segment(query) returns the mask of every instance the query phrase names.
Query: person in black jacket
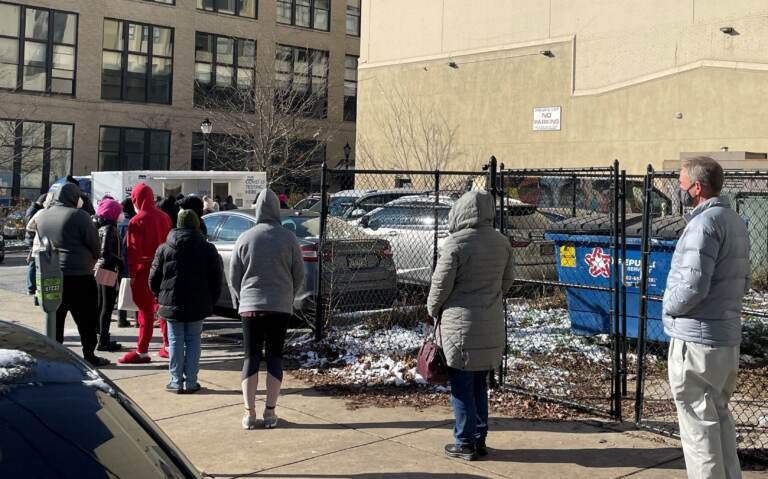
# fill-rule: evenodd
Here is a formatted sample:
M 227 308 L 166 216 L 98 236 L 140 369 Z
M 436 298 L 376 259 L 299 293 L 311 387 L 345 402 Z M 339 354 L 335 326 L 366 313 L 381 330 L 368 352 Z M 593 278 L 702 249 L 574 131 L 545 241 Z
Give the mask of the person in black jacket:
M 104 268 L 118 273 L 122 267 L 121 250 L 121 240 L 117 226 L 117 223 L 122 212 L 122 205 L 112 198 L 105 196 L 99 203 L 94 218 L 94 222 L 98 229 L 100 244 L 100 256 L 96 263 L 95 269 Z M 121 349 L 121 344 L 110 340 L 110 331 L 111 319 L 118 293 L 118 283 L 112 285 L 98 284 L 99 325 L 98 329 L 99 335 L 97 350 L 102 351 L 117 351 Z
M 129 220 L 136 215 L 136 212 L 131 198 L 126 198 L 121 202 L 122 210 L 122 214 L 121 218 L 118 222 L 117 228 L 121 239 L 120 248 L 122 264 L 120 271 L 120 278 L 130 278 L 128 266 L 127 248 L 125 243 L 128 227 Z M 130 323 L 127 318 L 127 311 L 119 310 L 118 315 L 118 327 L 130 327 Z M 133 312 L 136 320 L 137 313 Z
M 177 223 L 177 217 L 179 210 L 179 206 L 177 205 L 177 201 L 173 195 L 169 195 L 159 204 L 159 209 L 166 213 L 171 219 L 171 224 L 175 227 Z
M 222 260 L 214 246 L 206 241 L 200 230 L 200 219 L 192 209 L 185 209 L 178 214 L 177 229 L 171 230 L 165 243 L 158 248 L 150 272 L 150 287 L 159 304 L 158 315 L 166 319 L 168 324 L 170 382 L 166 387 L 166 391 L 178 393 L 194 393 L 200 389 L 197 379 L 201 349 L 201 335 L 204 318 L 212 314 L 214 306 L 220 296 L 223 272 Z
M 109 361 L 94 354 L 97 343 L 96 331 L 98 319 L 97 302 L 97 286 L 94 274 L 95 261 L 100 257 L 98 232 L 88 214 L 80 208 L 84 203 L 80 190 L 75 184 L 65 183 L 55 194 L 51 207 L 40 211 L 34 217 L 37 234 L 40 239 L 47 238 L 58 251 L 63 278 L 62 285 L 62 301 L 56 313 L 56 340 L 63 344 L 64 334 L 64 324 L 68 312 L 72 314 L 80 335 L 84 359 L 95 367 L 107 365 Z

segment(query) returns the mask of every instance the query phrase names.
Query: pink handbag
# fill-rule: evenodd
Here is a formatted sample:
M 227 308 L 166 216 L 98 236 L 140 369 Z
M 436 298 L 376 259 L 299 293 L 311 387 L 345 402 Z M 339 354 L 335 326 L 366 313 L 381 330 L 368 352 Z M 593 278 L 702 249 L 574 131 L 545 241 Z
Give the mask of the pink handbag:
M 98 267 L 94 273 L 97 284 L 111 287 L 115 287 L 117 283 L 118 277 L 118 273 L 103 267 Z
M 118 277 L 118 272 L 108 269 L 103 266 L 100 266 L 95 269 L 94 274 L 97 284 L 111 287 L 115 287 L 117 285 Z M 120 238 L 116 233 L 118 242 L 118 258 L 120 255 Z

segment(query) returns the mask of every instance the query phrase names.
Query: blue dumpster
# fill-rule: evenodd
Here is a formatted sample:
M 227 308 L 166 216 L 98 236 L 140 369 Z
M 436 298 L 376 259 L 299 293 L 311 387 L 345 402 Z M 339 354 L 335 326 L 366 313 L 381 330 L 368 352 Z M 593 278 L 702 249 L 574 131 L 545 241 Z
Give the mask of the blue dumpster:
M 609 215 L 593 215 L 583 218 L 570 218 L 554 225 L 544 236 L 556 244 L 556 265 L 560 282 L 573 285 L 565 290 L 573 334 L 583 335 L 610 334 L 614 331 L 610 314 L 612 298 L 611 292 L 585 289 L 576 286 L 595 286 L 608 288 L 612 286 L 612 251 Z M 686 225 L 681 216 L 653 220 L 652 227 L 651 254 L 649 260 L 648 295 L 662 297 L 677 238 Z M 641 215 L 627 215 L 627 237 L 626 264 L 621 267 L 627 294 L 627 337 L 636 338 L 638 333 L 639 286 L 641 262 L 640 253 Z M 650 300 L 648 306 L 647 339 L 658 341 L 668 341 L 661 322 L 662 310 L 660 301 Z

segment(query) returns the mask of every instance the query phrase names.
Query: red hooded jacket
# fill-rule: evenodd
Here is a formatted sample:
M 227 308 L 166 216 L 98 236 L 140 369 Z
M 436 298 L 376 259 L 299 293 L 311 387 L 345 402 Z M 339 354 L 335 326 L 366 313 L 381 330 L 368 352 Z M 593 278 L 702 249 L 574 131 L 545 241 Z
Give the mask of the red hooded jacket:
M 149 288 L 148 280 L 152 263 L 157 249 L 166 241 L 169 232 L 172 228 L 171 221 L 168 215 L 156 207 L 153 191 L 149 186 L 140 182 L 132 191 L 131 197 L 137 213 L 129 222 L 126 238 L 126 244 L 130 275 L 134 280 L 132 284 L 133 299 L 141 309 L 148 309 L 154 306 L 154 297 Z

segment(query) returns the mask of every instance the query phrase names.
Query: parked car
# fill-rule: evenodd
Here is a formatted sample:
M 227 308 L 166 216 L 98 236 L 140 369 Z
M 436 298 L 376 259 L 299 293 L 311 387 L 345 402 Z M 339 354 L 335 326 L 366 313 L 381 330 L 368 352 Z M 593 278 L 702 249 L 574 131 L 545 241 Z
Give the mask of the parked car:
M 419 195 L 399 198 L 363 216 L 359 225 L 367 234 L 386 238 L 391 242 L 399 283 L 425 286 L 430 284 L 436 239 L 438 249 L 448 235 L 448 213 L 456 200 L 455 195 L 440 195 L 436 204 L 434 195 Z M 554 243 L 544 238 L 544 233 L 551 221 L 534 206 L 508 199 L 505 218 L 506 228 L 513 250 L 517 278 L 531 280 L 550 280 L 558 278 L 555 267 Z
M 7 215 L 3 224 L 2 233 L 5 238 L 12 239 L 23 239 L 26 231 L 25 212 L 24 210 L 15 210 Z
M 328 214 L 356 224 L 365 214 L 389 202 L 398 198 L 420 194 L 429 192 L 417 190 L 410 188 L 395 188 L 397 189 L 375 190 L 345 190 L 331 195 L 328 206 Z M 320 211 L 320 205 L 316 204 L 312 209 L 318 212 Z
M 389 241 L 372 237 L 336 218 L 328 217 L 327 222 L 327 239 L 323 258 L 324 278 L 322 293 L 336 310 L 382 309 L 391 307 L 397 295 L 395 266 Z M 304 261 L 305 277 L 304 289 L 294 298 L 294 310 L 297 317 L 311 323 L 314 317 L 317 286 L 317 273 L 320 218 L 317 213 L 306 211 L 281 210 L 283 226 L 293 231 L 299 240 Z M 227 271 L 235 242 L 241 234 L 257 224 L 254 213 L 242 210 L 210 213 L 203 218 L 209 233 L 209 239 L 216 247 L 223 259 L 225 271 Z M 228 284 L 226 284 L 217 306 L 228 309 L 234 308 Z
M 438 249 L 448 235 L 448 213 L 451 205 L 442 200 L 437 206 L 421 198 L 405 197 L 375 209 L 361 217 L 359 225 L 366 234 L 387 239 L 391 244 L 399 284 L 425 286 L 430 283 L 432 271 L 436 231 Z M 437 226 L 434 225 L 437 216 Z
M 319 203 L 321 199 L 320 195 L 311 195 L 297 202 L 293 207 L 294 210 L 306 210 Z
M 131 477 L 154 478 L 198 478 L 203 476 L 152 420 L 117 386 L 62 345 L 30 329 L 0 320 L 0 470 L 0 477 Z

